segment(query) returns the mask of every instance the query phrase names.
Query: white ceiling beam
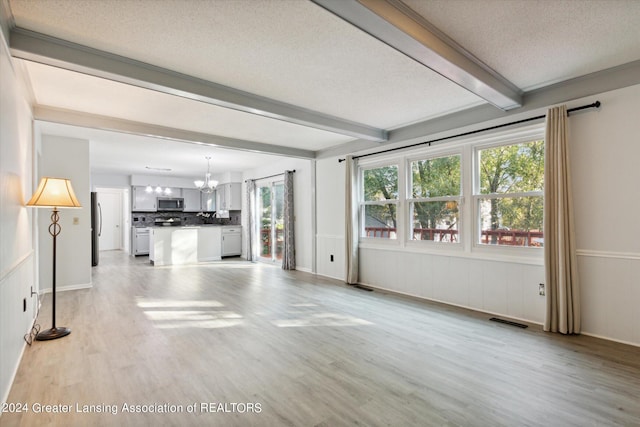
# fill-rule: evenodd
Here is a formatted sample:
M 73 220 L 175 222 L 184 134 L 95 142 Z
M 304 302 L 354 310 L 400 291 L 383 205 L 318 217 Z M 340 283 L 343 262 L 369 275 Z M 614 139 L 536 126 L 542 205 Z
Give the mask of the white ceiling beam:
M 459 45 L 402 2 L 398 0 L 311 0 L 315 3 L 381 41 L 503 110 L 509 110 L 523 106 L 522 93 L 518 88 Z
M 135 135 L 151 137 L 176 141 L 208 145 L 222 148 L 307 159 L 315 159 L 314 151 L 244 140 L 236 139 L 197 132 L 120 119 L 81 112 L 41 106 L 34 106 L 33 111 L 34 120 L 56 123 L 101 130 L 118 132 Z
M 640 59 L 632 62 L 592 73 L 533 90 L 524 94 L 525 103 L 521 109 L 505 112 L 498 110 L 487 104 L 427 120 L 390 131 L 389 140 L 384 146 L 390 148 L 436 138 L 477 128 L 491 126 L 544 113 L 549 106 L 579 102 L 581 104 L 593 102 L 597 98 L 587 99 L 591 96 L 599 96 L 604 93 L 640 84 Z M 364 140 L 356 140 L 349 143 L 316 151 L 316 159 L 320 159 L 357 153 L 361 154 L 370 150 L 379 150 L 381 146 Z
M 265 117 L 376 142 L 386 141 L 388 136 L 387 131 L 281 102 L 148 64 L 20 28 L 13 28 L 10 34 L 10 49 L 13 57 L 24 59 L 140 87 Z

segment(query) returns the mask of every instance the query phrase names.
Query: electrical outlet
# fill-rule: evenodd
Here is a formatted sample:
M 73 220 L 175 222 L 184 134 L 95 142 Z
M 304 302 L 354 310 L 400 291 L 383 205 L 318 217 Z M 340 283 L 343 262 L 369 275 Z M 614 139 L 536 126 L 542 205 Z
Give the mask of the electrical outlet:
M 542 283 L 540 283 L 539 286 L 539 295 L 541 296 L 545 296 L 545 285 Z
M 330 262 L 334 262 L 334 256 L 332 253 L 330 256 Z

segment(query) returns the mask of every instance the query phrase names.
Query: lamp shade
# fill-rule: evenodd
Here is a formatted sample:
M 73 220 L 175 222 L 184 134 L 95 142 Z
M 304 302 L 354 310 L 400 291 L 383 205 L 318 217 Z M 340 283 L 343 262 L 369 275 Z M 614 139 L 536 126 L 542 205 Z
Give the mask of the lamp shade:
M 81 206 L 75 195 L 73 188 L 69 179 L 47 177 L 43 177 L 41 180 L 37 189 L 27 204 L 27 206 L 40 207 L 67 208 L 79 208 Z

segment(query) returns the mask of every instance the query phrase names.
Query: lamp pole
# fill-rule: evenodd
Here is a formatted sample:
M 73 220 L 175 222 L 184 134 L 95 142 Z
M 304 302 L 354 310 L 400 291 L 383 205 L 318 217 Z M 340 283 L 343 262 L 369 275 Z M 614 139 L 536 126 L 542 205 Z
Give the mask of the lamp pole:
M 53 239 L 53 243 L 52 288 L 52 328 L 41 332 L 37 334 L 36 339 L 41 341 L 54 339 L 63 337 L 71 333 L 70 329 L 63 327 L 57 328 L 56 325 L 56 251 L 57 235 L 59 235 L 61 231 L 61 227 L 59 223 L 59 212 L 56 206 L 54 207 L 51 216 L 51 223 L 49 226 L 48 230 Z

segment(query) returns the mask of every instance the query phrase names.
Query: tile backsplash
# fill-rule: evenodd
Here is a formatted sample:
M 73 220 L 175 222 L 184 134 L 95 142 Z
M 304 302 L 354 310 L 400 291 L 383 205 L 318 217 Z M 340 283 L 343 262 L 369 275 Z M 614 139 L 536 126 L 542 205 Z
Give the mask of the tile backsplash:
M 232 225 L 241 225 L 241 211 L 229 211 L 229 218 L 216 218 L 212 215 L 211 217 L 207 218 L 198 215 L 194 212 L 133 212 L 131 215 L 131 224 L 135 227 L 146 227 L 155 225 L 155 218 L 181 218 L 181 225 L 198 225 L 209 224 Z

